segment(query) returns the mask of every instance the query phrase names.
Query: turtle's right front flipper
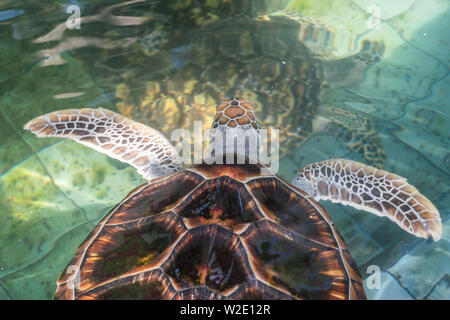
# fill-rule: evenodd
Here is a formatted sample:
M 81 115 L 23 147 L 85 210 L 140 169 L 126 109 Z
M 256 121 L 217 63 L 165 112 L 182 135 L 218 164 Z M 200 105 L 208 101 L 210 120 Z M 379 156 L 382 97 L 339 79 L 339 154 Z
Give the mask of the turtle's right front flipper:
M 433 204 L 403 177 L 354 161 L 342 159 L 333 159 L 310 164 L 298 172 L 291 184 L 306 192 L 316 200 L 328 200 L 346 205 L 381 216 L 386 216 L 406 231 L 418 237 L 425 238 L 432 237 L 434 241 L 438 241 L 442 234 L 442 226 L 439 212 Z
M 37 117 L 26 124 L 23 129 L 29 130 L 39 137 L 64 137 L 69 138 L 114 158 L 134 166 L 145 179 L 149 180 L 178 171 L 181 165 L 181 161 L 175 149 L 161 132 L 111 111 L 103 108 L 95 109 L 85 109 L 70 109 L 57 111 Z

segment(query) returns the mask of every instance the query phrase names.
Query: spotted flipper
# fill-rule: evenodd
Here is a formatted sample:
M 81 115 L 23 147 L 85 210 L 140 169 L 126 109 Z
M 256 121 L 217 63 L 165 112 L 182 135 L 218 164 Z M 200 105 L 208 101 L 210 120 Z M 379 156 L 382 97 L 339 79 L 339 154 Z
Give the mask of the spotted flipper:
M 291 184 L 305 191 L 316 200 L 328 200 L 346 205 L 381 216 L 386 216 L 406 231 L 419 237 L 425 238 L 432 237 L 434 241 L 438 241 L 442 233 L 441 219 L 438 211 L 434 205 L 412 185 L 408 184 L 406 178 L 353 161 L 342 159 L 333 159 L 310 164 L 298 172 Z
M 172 173 L 179 170 L 181 162 L 175 149 L 165 137 L 159 131 L 129 119 L 121 115 L 106 109 L 73 109 L 61 110 L 37 117 L 26 124 L 23 129 L 29 130 L 39 137 L 64 137 L 69 138 L 114 158 L 134 166 L 143 177 L 149 180 Z

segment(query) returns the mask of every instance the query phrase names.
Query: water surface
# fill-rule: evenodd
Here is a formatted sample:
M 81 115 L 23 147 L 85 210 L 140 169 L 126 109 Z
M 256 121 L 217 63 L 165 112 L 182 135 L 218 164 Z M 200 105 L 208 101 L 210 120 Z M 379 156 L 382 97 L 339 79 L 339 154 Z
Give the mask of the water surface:
M 444 226 L 443 238 L 436 243 L 411 236 L 389 221 L 339 205 L 324 203 L 347 243 L 364 279 L 368 278 L 367 268 L 374 264 L 381 269 L 381 289 L 365 288 L 369 299 L 449 299 L 449 183 L 450 163 L 449 76 L 449 10 L 447 2 L 418 0 L 397 1 L 395 5 L 387 1 L 254 1 L 252 6 L 234 6 L 220 12 L 197 1 L 197 6 L 184 8 L 185 1 L 108 1 L 31 1 L 2 1 L 0 8 L 0 299 L 50 299 L 56 288 L 56 278 L 74 254 L 75 250 L 103 216 L 133 188 L 143 182 L 134 169 L 73 142 L 56 139 L 39 139 L 23 130 L 23 125 L 35 116 L 63 108 L 104 107 L 128 115 L 162 130 L 186 126 L 195 120 L 204 120 L 206 124 L 217 100 L 213 93 L 187 91 L 185 83 L 203 82 L 207 78 L 222 87 L 240 71 L 237 65 L 256 66 L 254 75 L 261 74 L 263 64 L 254 62 L 260 51 L 246 52 L 232 48 L 250 48 L 245 37 L 230 37 L 232 43 L 219 51 L 208 41 L 210 33 L 222 41 L 228 36 L 253 28 L 264 15 L 289 15 L 306 17 L 324 24 L 330 35 L 325 42 L 314 42 L 314 36 L 302 38 L 311 52 L 322 54 L 321 61 L 353 57 L 363 48 L 364 40 L 384 44 L 381 60 L 362 73 L 351 69 L 340 78 L 335 76 L 318 95 L 307 93 L 318 102 L 308 111 L 297 106 L 288 115 L 309 112 L 311 127 L 302 128 L 310 134 L 282 158 L 278 174 L 290 181 L 298 169 L 311 162 L 340 157 L 365 161 L 363 155 L 353 150 L 334 133 L 319 125 L 322 120 L 332 120 L 358 131 L 361 126 L 357 119 L 369 121 L 385 155 L 381 167 L 405 177 L 435 203 L 440 212 Z M 290 78 L 278 81 L 248 76 L 245 89 L 285 94 L 294 80 Z M 181 85 L 169 92 L 184 92 L 182 109 L 166 96 L 156 102 L 154 86 L 168 82 Z M 275 70 L 298 63 L 278 47 L 273 50 L 265 65 Z M 80 9 L 80 29 L 70 29 L 66 23 L 75 11 L 66 12 L 70 5 Z M 278 109 L 265 105 L 261 106 L 260 117 L 265 118 Z M 293 38 L 280 39 L 287 51 L 297 46 Z M 277 107 L 284 108 L 289 101 L 279 97 Z M 274 33 L 268 33 L 265 43 L 274 40 Z

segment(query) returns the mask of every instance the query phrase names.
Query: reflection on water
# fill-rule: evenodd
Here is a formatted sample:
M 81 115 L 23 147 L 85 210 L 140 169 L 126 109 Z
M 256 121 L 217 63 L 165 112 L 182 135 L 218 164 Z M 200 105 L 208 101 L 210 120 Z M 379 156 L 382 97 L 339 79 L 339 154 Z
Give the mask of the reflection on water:
M 52 296 L 57 275 L 66 265 L 77 247 L 108 209 L 142 181 L 131 168 L 67 141 L 36 139 L 22 131 L 22 125 L 35 116 L 58 109 L 103 106 L 148 124 L 166 133 L 178 128 L 191 128 L 195 120 L 202 120 L 205 130 L 211 125 L 215 102 L 227 96 L 242 95 L 254 101 L 262 126 L 280 129 L 282 159 L 279 174 L 288 180 L 305 164 L 334 157 L 345 157 L 369 163 L 403 175 L 437 205 L 444 224 L 444 237 L 438 244 L 415 239 L 385 220 L 333 204 L 325 204 L 347 242 L 364 278 L 366 267 L 375 263 L 382 269 L 382 291 L 367 290 L 368 298 L 449 298 L 448 287 L 448 181 L 450 170 L 448 100 L 447 29 L 448 7 L 437 2 L 403 1 L 394 6 L 380 1 L 381 23 L 372 25 L 365 1 L 326 1 L 316 4 L 312 1 L 193 1 L 153 1 L 136 0 L 127 2 L 111 1 L 69 2 L 57 1 L 44 5 L 30 1 L 19 4 L 8 3 L 0 10 L 1 36 L 4 47 L 0 77 L 3 95 L 0 106 L 0 214 L 2 218 L 0 258 L 0 298 L 48 298 Z M 71 4 L 80 5 L 80 29 L 68 29 L 66 9 Z M 417 21 L 416 12 L 427 12 L 427 21 Z

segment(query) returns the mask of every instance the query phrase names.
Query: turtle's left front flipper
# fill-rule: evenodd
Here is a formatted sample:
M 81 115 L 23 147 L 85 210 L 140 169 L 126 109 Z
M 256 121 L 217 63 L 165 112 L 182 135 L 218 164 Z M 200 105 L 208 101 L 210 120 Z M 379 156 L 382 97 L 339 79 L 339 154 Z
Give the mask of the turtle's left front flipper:
M 161 132 L 109 110 L 101 108 L 97 109 L 84 109 L 70 109 L 57 111 L 37 117 L 26 124 L 23 129 L 29 130 L 39 137 L 64 137 L 69 138 L 114 158 L 134 166 L 145 179 L 149 180 L 178 171 L 181 165 L 181 161 L 175 149 Z
M 386 216 L 406 231 L 419 237 L 425 238 L 432 237 L 434 241 L 438 241 L 442 234 L 442 226 L 439 212 L 433 204 L 403 177 L 354 161 L 342 159 L 333 159 L 310 164 L 298 172 L 291 184 L 305 191 L 316 200 L 330 200 L 336 203 L 340 203 L 381 216 Z

